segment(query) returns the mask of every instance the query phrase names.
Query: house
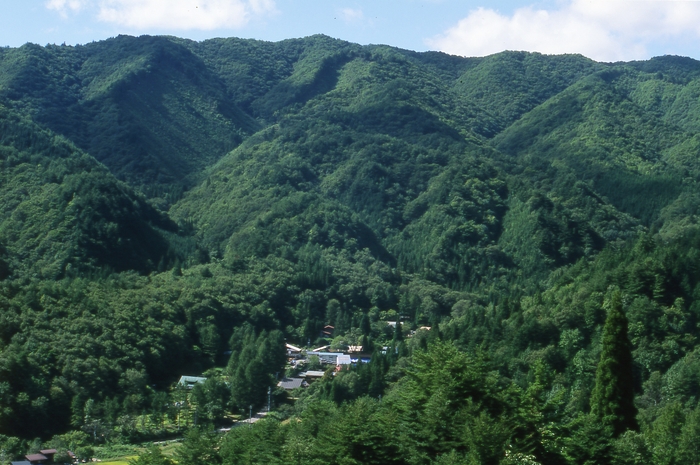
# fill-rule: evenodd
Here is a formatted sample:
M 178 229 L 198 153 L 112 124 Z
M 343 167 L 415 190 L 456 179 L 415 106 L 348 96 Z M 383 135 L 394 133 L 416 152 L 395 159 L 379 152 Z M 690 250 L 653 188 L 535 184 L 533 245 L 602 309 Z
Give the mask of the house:
M 32 465 L 46 464 L 50 463 L 48 457 L 40 453 L 35 453 L 37 454 L 31 454 L 25 455 L 26 460 Z
M 350 355 L 338 355 L 336 365 L 349 365 L 352 363 Z
M 47 463 L 53 463 L 55 454 L 59 452 L 55 449 L 43 449 L 45 450 L 40 450 L 39 453 L 47 457 L 47 458 L 49 462 Z
M 313 355 L 317 355 L 319 359 L 322 364 L 328 364 L 337 365 L 338 357 L 343 355 L 342 353 L 322 352 L 313 352 Z
M 312 350 L 307 353 L 311 355 L 312 355 L 326 350 L 330 348 L 330 345 L 326 345 L 321 347 L 320 347 Z
M 294 346 L 290 344 L 285 344 L 287 350 L 287 354 L 290 355 L 297 354 L 301 353 L 302 349 L 298 347 Z
M 309 385 L 303 378 L 284 378 L 279 382 L 278 382 L 277 386 L 282 388 L 286 390 L 292 390 L 301 387 L 305 387 Z
M 420 331 L 430 331 L 432 327 L 428 326 L 422 326 L 418 328 L 418 329 L 410 331 L 408 337 L 411 337 L 418 333 Z
M 286 348 L 287 358 L 289 362 L 293 362 L 295 360 L 302 358 L 302 349 L 298 347 L 294 346 L 290 344 L 285 344 Z
M 307 383 L 323 378 L 325 374 L 325 372 L 321 371 L 306 371 L 308 372 L 303 372 L 299 374 L 299 378 L 300 377 L 304 378 Z
M 22 461 L 11 461 L 10 464 L 13 465 L 31 465 L 31 462 L 30 462 L 26 460 Z
M 348 350 L 345 353 L 351 357 L 351 363 L 359 363 L 357 362 L 367 363 L 371 360 L 371 353 L 366 353 L 363 346 L 349 346 Z
M 332 338 L 334 331 L 334 326 L 330 325 L 326 325 L 321 331 L 320 333 L 320 337 Z
M 183 385 L 184 386 L 188 389 L 192 389 L 196 384 L 200 383 L 204 383 L 207 379 L 206 377 L 183 376 L 182 376 L 178 382 L 179 385 Z

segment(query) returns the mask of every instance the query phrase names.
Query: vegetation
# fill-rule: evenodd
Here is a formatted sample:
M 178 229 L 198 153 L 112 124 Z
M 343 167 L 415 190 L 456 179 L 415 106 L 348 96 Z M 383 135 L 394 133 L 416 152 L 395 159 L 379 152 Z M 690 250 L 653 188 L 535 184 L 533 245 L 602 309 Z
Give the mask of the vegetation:
M 271 43 L 233 38 L 196 42 L 170 37 L 119 37 L 82 46 L 28 45 L 0 50 L 0 463 L 49 447 L 84 458 L 116 458 L 136 464 L 202 463 L 563 464 L 612 463 L 696 464 L 700 458 L 695 442 L 700 428 L 700 219 L 699 108 L 700 63 L 680 57 L 662 57 L 643 62 L 601 64 L 579 57 L 506 52 L 481 59 L 352 44 L 322 36 Z M 277 379 L 300 371 L 286 366 L 285 342 L 305 348 L 363 346 L 371 361 L 340 370 L 290 394 L 276 388 Z M 266 407 L 270 401 L 274 410 L 264 419 L 224 434 L 209 433 Z M 175 452 L 135 444 L 183 438 Z M 190 388 L 177 382 L 181 375 L 202 375 L 207 380 Z

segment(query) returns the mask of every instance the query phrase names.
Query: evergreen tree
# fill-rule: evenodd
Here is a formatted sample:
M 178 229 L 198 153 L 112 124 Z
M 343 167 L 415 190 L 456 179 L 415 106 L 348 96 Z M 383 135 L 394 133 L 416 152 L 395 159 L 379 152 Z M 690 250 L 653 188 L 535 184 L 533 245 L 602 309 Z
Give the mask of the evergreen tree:
M 163 455 L 160 449 L 154 445 L 150 445 L 141 455 L 136 458 L 129 461 L 128 463 L 131 465 L 174 465 L 175 463 L 173 460 Z
M 361 319 L 360 324 L 360 329 L 363 335 L 363 336 L 367 336 L 371 334 L 371 329 L 370 322 L 369 318 L 367 314 L 364 314 Z
M 628 336 L 628 320 L 623 312 L 620 291 L 616 289 L 613 293 L 610 303 L 607 318 L 603 329 L 602 350 L 600 359 L 596 372 L 596 381 L 591 397 L 591 413 L 604 424 L 612 427 L 616 437 L 626 430 L 638 428 L 636 417 L 637 410 L 634 405 L 634 387 L 631 346 Z
M 695 464 L 700 463 L 700 446 L 697 439 L 700 435 L 700 407 L 697 407 L 689 413 L 681 430 L 676 455 L 678 459 L 678 463 L 685 464 Z
M 245 326 L 235 332 L 231 339 L 232 353 L 228 366 L 228 371 L 231 377 L 231 393 L 234 404 L 244 411 L 251 405 L 256 408 L 263 406 L 267 398 L 267 388 L 275 385 L 275 375 L 282 371 L 286 360 L 283 334 L 278 329 L 270 332 L 263 331 L 256 337 L 254 329 L 250 326 Z
M 399 342 L 403 341 L 403 335 L 402 326 L 400 320 L 398 320 L 397 319 L 395 328 L 394 337 L 393 339 L 395 343 L 399 343 Z
M 218 452 L 218 439 L 215 432 L 208 433 L 198 428 L 193 428 L 186 433 L 181 447 L 176 452 L 176 458 L 179 463 L 185 464 L 206 463 L 211 465 L 221 463 L 221 458 Z

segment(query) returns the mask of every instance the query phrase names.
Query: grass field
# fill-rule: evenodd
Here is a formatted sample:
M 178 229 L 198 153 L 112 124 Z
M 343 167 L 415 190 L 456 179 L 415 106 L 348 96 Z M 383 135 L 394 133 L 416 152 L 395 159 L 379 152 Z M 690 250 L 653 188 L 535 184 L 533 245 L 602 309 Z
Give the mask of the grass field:
M 102 465 L 128 465 L 130 460 L 137 458 L 140 454 L 147 449 L 144 447 L 129 447 L 130 451 L 122 456 L 114 456 L 114 448 L 105 452 L 109 454 L 108 458 L 102 459 L 99 463 Z M 159 446 L 161 451 L 166 457 L 173 458 L 175 451 L 182 445 L 178 442 L 174 442 Z M 99 451 L 96 455 L 99 460 L 100 455 Z M 112 451 L 112 455 L 108 453 Z
M 131 457 L 127 457 L 123 458 L 126 460 L 106 461 L 100 463 L 103 465 L 128 465 L 128 460 L 135 458 L 137 457 L 135 456 Z
M 128 465 L 129 461 L 134 459 L 138 457 L 139 453 L 145 450 L 145 448 L 136 448 L 134 455 L 124 456 L 125 457 L 112 458 L 98 462 L 102 465 Z M 172 443 L 160 447 L 161 451 L 166 457 L 173 458 L 176 450 L 180 447 L 181 443 Z

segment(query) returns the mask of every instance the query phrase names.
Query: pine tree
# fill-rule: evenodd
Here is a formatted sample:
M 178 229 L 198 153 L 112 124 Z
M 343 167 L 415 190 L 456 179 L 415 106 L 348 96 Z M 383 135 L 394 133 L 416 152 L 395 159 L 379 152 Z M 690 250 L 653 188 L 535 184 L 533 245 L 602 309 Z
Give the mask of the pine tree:
M 605 425 L 612 427 L 615 437 L 629 429 L 637 430 L 636 411 L 634 404 L 634 390 L 633 367 L 631 344 L 628 337 L 628 321 L 622 309 L 621 296 L 619 290 L 613 293 L 610 303 L 608 314 L 603 331 L 602 349 L 600 361 L 597 368 L 595 385 L 591 397 L 591 413 Z
M 403 333 L 402 326 L 400 320 L 397 319 L 394 334 L 393 341 L 396 343 L 403 341 Z
M 371 331 L 371 327 L 369 318 L 367 314 L 364 314 L 361 319 L 360 325 L 360 329 L 364 337 L 370 335 Z

